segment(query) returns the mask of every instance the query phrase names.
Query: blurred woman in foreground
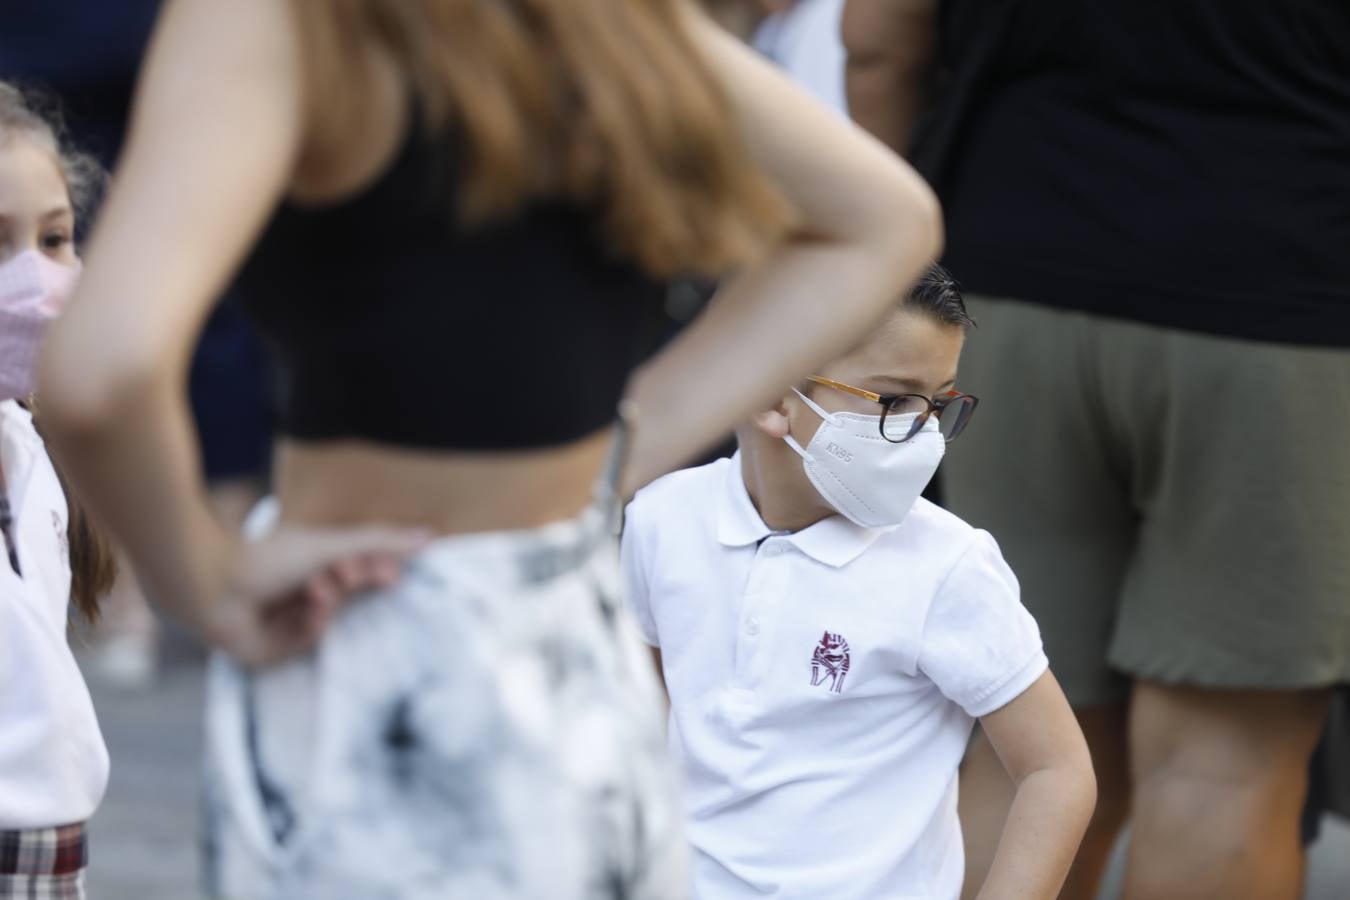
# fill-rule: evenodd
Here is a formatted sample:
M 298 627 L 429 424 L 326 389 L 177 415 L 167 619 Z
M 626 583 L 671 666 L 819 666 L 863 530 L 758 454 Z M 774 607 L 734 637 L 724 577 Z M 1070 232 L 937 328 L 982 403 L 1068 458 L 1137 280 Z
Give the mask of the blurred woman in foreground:
M 682 897 L 686 887 L 654 693 L 613 594 L 613 550 L 603 525 L 608 500 L 677 465 L 816 364 L 850 345 L 936 254 L 941 226 L 931 194 L 890 152 L 811 101 L 683 0 L 496 3 L 486 0 L 178 1 L 166 5 L 142 78 L 129 143 L 89 249 L 84 282 L 45 354 L 42 375 L 58 449 L 100 516 L 128 548 L 150 596 L 241 665 L 218 668 L 209 719 L 208 881 L 225 896 Z M 208 513 L 183 397 L 189 350 L 214 300 L 236 275 L 290 376 L 275 473 L 280 515 L 250 543 L 225 532 Z M 660 356 L 638 367 L 637 349 L 670 274 L 735 272 L 710 309 Z M 624 385 L 630 440 L 614 424 Z

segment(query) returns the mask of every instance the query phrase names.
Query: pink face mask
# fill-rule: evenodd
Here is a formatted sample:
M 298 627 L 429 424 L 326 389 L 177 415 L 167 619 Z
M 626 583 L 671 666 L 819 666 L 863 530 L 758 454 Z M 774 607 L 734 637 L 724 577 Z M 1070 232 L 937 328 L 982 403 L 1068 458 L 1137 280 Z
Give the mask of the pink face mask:
M 25 398 L 33 392 L 38 349 L 48 325 L 63 309 L 73 290 L 81 269 L 79 260 L 72 267 L 57 263 L 35 250 L 28 250 L 14 256 L 0 264 L 0 400 Z

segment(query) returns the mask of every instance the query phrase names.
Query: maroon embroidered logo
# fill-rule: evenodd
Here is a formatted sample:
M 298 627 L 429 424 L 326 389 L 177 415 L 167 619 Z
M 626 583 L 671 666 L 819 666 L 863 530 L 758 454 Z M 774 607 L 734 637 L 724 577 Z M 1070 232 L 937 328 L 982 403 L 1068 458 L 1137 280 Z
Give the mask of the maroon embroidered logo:
M 829 679 L 828 690 L 834 693 L 841 693 L 850 662 L 849 644 L 841 634 L 826 631 L 814 650 L 811 661 L 811 686 L 819 686 Z

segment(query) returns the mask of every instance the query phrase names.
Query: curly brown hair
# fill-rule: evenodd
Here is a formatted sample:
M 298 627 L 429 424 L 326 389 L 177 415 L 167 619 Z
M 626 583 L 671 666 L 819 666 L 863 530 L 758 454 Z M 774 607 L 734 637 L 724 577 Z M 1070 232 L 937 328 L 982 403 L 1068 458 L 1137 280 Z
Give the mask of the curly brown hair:
M 60 106 L 53 96 L 35 87 L 21 87 L 12 83 L 0 81 L 0 141 L 8 140 L 12 135 L 20 134 L 40 144 L 51 152 L 61 171 L 77 220 L 83 220 L 95 206 L 107 181 L 107 173 L 95 157 L 76 148 L 70 141 Z

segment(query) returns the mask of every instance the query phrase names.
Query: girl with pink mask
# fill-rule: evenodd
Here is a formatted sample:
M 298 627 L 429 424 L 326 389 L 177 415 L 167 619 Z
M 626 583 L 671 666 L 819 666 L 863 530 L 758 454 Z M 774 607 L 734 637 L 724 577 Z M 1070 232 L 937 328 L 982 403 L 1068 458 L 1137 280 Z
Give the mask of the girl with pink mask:
M 71 601 L 87 619 L 96 618 L 99 598 L 110 588 L 115 568 L 112 555 L 65 490 L 34 422 L 34 374 L 39 346 L 50 322 L 61 312 L 80 271 L 74 243 L 75 218 L 101 174 L 94 161 L 63 146 L 55 126 L 36 112 L 18 90 L 0 81 L 0 527 L 5 551 L 0 563 L 0 898 L 83 898 L 87 852 L 84 824 L 102 800 L 108 777 L 109 760 L 89 695 L 66 639 Z

